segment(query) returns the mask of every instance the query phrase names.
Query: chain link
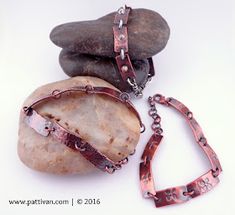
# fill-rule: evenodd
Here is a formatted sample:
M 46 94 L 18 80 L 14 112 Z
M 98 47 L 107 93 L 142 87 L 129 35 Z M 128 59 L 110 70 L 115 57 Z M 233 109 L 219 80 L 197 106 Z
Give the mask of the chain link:
M 161 118 L 157 112 L 156 105 L 155 106 L 156 101 L 153 99 L 155 98 L 150 96 L 148 99 L 148 104 L 149 102 L 150 109 L 148 113 L 151 118 L 152 116 L 153 122 L 151 126 L 151 127 L 154 132 L 154 134 L 158 135 L 162 134 L 163 130 L 161 127 Z
M 148 102 L 150 107 L 148 114 L 153 118 L 152 129 L 154 133 L 150 138 L 148 142 L 145 147 L 144 151 L 141 158 L 142 160 L 140 164 L 140 177 L 142 193 L 144 197 L 149 198 L 153 198 L 155 203 L 156 207 L 160 207 L 175 204 L 182 203 L 205 193 L 209 191 L 219 183 L 218 175 L 221 173 L 222 169 L 219 161 L 213 149 L 209 146 L 201 128 L 197 121 L 194 119 L 193 114 L 184 104 L 177 100 L 171 97 L 167 98 L 160 94 L 156 94 L 153 96 L 148 98 Z M 154 155 L 157 150 L 160 143 L 163 137 L 162 133 L 163 131 L 161 127 L 161 117 L 157 114 L 156 104 L 159 104 L 171 107 L 178 111 L 186 120 L 190 127 L 192 131 L 196 141 L 200 146 L 206 155 L 211 165 L 211 169 L 204 174 L 197 178 L 193 181 L 184 186 L 178 186 L 169 188 L 162 190 L 155 190 L 153 179 L 152 171 L 151 167 Z
M 142 90 L 143 92 L 143 87 L 139 86 L 138 85 L 135 78 L 129 78 L 128 77 L 127 82 L 131 87 L 135 96 L 136 97 L 141 98 L 143 95 Z

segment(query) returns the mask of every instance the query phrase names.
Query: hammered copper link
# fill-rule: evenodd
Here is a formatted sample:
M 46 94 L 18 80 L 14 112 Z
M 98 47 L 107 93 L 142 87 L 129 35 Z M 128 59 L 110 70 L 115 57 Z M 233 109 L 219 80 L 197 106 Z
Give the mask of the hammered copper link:
M 156 133 L 152 135 L 146 146 L 142 156 L 142 161 L 140 164 L 140 180 L 142 193 L 145 198 L 153 198 L 156 207 L 160 207 L 175 204 L 182 203 L 205 193 L 209 191 L 219 183 L 219 179 L 218 176 L 222 170 L 220 163 L 215 153 L 209 145 L 203 133 L 201 128 L 197 122 L 194 118 L 192 112 L 183 104 L 177 100 L 173 98 L 166 98 L 161 95 L 157 94 L 154 96 L 149 98 L 149 102 L 151 109 L 150 115 L 153 117 L 153 113 L 158 116 L 159 116 L 156 112 L 153 107 L 153 102 L 173 107 L 175 109 L 183 115 L 188 123 L 192 131 L 196 141 L 203 150 L 208 158 L 210 162 L 212 168 L 206 173 L 190 183 L 184 186 L 173 187 L 158 191 L 155 190 L 153 177 L 152 175 L 151 162 L 153 158 L 155 152 L 162 139 L 162 135 Z M 160 127 L 157 129 L 161 129 Z
M 25 113 L 25 122 L 34 130 L 41 135 L 46 137 L 50 135 L 54 138 L 68 147 L 79 152 L 90 162 L 99 169 L 106 172 L 111 173 L 121 168 L 121 165 L 127 163 L 128 159 L 126 158 L 118 162 L 114 162 L 105 155 L 100 152 L 96 149 L 90 144 L 77 135 L 73 134 L 58 123 L 45 118 L 35 111 L 33 107 L 49 99 L 59 99 L 63 93 L 82 92 L 90 94 L 100 94 L 109 96 L 116 100 L 125 104 L 137 117 L 140 123 L 140 126 L 143 127 L 140 117 L 138 113 L 132 104 L 129 100 L 128 94 L 120 92 L 110 88 L 104 87 L 93 87 L 89 85 L 83 87 L 75 87 L 67 89 L 59 90 L 55 90 L 49 95 L 43 97 L 35 101 L 28 106 L 23 108 L 23 112 Z

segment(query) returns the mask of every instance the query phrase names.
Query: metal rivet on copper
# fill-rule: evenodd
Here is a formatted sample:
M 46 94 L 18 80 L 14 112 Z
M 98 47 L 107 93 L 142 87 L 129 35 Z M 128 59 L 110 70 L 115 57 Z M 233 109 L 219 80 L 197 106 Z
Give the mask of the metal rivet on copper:
M 127 72 L 128 70 L 128 66 L 127 65 L 123 65 L 121 68 L 122 72 Z
M 130 100 L 130 95 L 128 93 L 124 92 L 123 91 L 120 95 L 120 99 L 124 101 L 124 102 L 128 102 L 126 101 Z
M 125 35 L 121 34 L 121 36 L 120 34 L 118 39 L 121 41 L 124 39 L 125 39 Z
M 192 119 L 193 117 L 193 113 L 189 111 L 188 113 L 187 111 L 187 115 L 188 119 Z
M 77 150 L 82 152 L 83 151 L 87 150 L 85 149 L 87 148 L 81 148 L 83 147 L 78 145 L 79 143 L 80 142 L 75 142 L 75 145 L 74 145 Z
M 201 137 L 199 140 L 199 143 L 200 141 L 203 145 L 204 146 L 208 145 L 206 144 L 207 142 L 205 137 Z

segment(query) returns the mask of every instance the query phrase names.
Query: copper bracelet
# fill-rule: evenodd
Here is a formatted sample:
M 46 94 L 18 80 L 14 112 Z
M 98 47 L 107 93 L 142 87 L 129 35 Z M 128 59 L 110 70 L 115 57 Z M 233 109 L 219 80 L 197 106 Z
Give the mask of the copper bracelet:
M 129 99 L 129 95 L 127 93 L 123 93 L 110 88 L 104 87 L 95 87 L 88 85 L 86 86 L 76 87 L 60 90 L 55 90 L 50 94 L 39 99 L 35 101 L 30 105 L 23 108 L 23 111 L 26 116 L 24 121 L 33 129 L 39 134 L 43 136 L 48 136 L 50 135 L 58 141 L 64 144 L 70 148 L 81 153 L 86 159 L 99 169 L 106 172 L 111 173 L 121 168 L 121 165 L 127 163 L 128 158 L 115 162 L 110 159 L 105 155 L 96 149 L 89 143 L 77 135 L 72 134 L 58 123 L 45 118 L 36 111 L 33 107 L 49 99 L 59 99 L 62 94 L 72 92 L 82 92 L 90 94 L 99 94 L 108 96 L 126 105 L 137 117 L 140 123 L 141 129 L 144 129 L 144 126 L 142 122 L 138 113 Z
M 189 200 L 205 193 L 211 190 L 214 186 L 218 184 L 219 180 L 218 176 L 222 170 L 220 163 L 213 149 L 209 146 L 200 126 L 194 118 L 192 112 L 183 104 L 177 100 L 173 98 L 166 98 L 158 94 L 152 97 L 149 97 L 149 103 L 151 108 L 149 114 L 154 120 L 152 127 L 154 133 L 149 140 L 144 150 L 142 157 L 142 161 L 140 164 L 140 177 L 141 187 L 142 193 L 145 198 L 153 198 L 155 203 L 155 207 L 160 207 L 168 205 L 176 204 L 185 202 Z M 198 178 L 192 182 L 184 186 L 174 187 L 158 191 L 155 190 L 151 167 L 152 159 L 153 161 L 154 154 L 158 147 L 163 137 L 162 134 L 163 131 L 160 124 L 161 118 L 158 114 L 155 107 L 155 103 L 163 104 L 172 107 L 178 111 L 184 116 L 190 127 L 192 131 L 196 141 L 202 149 L 206 155 L 209 160 L 211 165 L 211 169 L 203 175 Z
M 138 86 L 136 82 L 136 75 L 133 67 L 131 61 L 128 51 L 128 33 L 127 26 L 129 15 L 131 11 L 130 7 L 124 6 L 126 7 L 121 7 L 117 12 L 114 19 L 113 33 L 114 37 L 114 51 L 116 55 L 115 59 L 120 73 L 123 81 L 129 85 L 132 89 L 136 97 L 141 97 L 142 95 L 143 88 L 145 87 L 146 81 L 142 86 Z M 147 82 L 151 80 L 151 79 L 155 74 L 154 66 L 153 63 L 152 58 L 148 58 L 149 66 L 150 66 L 150 70 L 148 74 L 148 78 Z

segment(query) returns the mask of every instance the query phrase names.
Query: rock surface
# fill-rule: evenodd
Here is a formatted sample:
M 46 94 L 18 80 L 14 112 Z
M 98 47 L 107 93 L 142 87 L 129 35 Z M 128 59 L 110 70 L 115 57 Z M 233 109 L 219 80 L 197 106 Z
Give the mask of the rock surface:
M 59 59 L 60 64 L 65 73 L 71 77 L 78 76 L 92 76 L 97 77 L 103 79 L 107 81 L 122 91 L 131 92 L 132 90 L 128 84 L 122 80 L 122 78 L 116 64 L 115 59 L 111 58 L 105 58 L 88 55 L 73 53 L 69 52 L 65 50 L 62 50 Z M 141 86 L 142 85 L 147 82 L 148 74 L 150 69 L 149 64 L 147 60 L 136 60 L 132 62 L 133 66 L 135 70 L 137 84 Z
M 138 142 L 140 134 L 139 135 L 140 127 L 137 117 L 124 104 L 117 102 L 106 96 L 86 94 L 78 92 L 64 95 L 59 99 L 50 100 L 35 107 L 36 111 L 45 117 L 57 122 L 66 128 L 71 132 L 75 134 L 79 134 L 82 138 L 90 143 L 95 147 L 115 162 L 126 157 L 134 150 Z M 45 137 L 37 133 L 24 122 L 24 115 L 22 111 L 20 115 L 19 128 L 18 154 L 23 163 L 29 167 L 40 171 L 59 174 L 64 174 L 87 173 L 93 171 L 99 171 L 78 152 L 76 152 L 49 136 Z M 77 86 L 83 86 L 89 84 L 95 86 L 106 86 L 111 88 L 115 88 L 108 83 L 100 79 L 93 77 L 77 77 L 45 85 L 37 89 L 28 97 L 24 103 L 26 106 L 39 97 L 46 95 L 57 89 L 62 89 Z
M 80 53 L 108 57 L 114 57 L 115 55 L 113 48 L 114 44 L 112 26 L 113 28 L 113 22 L 116 12 L 113 12 L 96 20 L 67 23 L 58 26 L 53 29 L 50 35 L 51 40 L 58 46 L 71 51 Z M 166 45 L 169 38 L 170 30 L 166 21 L 156 12 L 146 9 L 132 9 L 129 16 L 128 25 L 128 32 L 129 54 L 131 59 L 146 59 L 160 52 Z

